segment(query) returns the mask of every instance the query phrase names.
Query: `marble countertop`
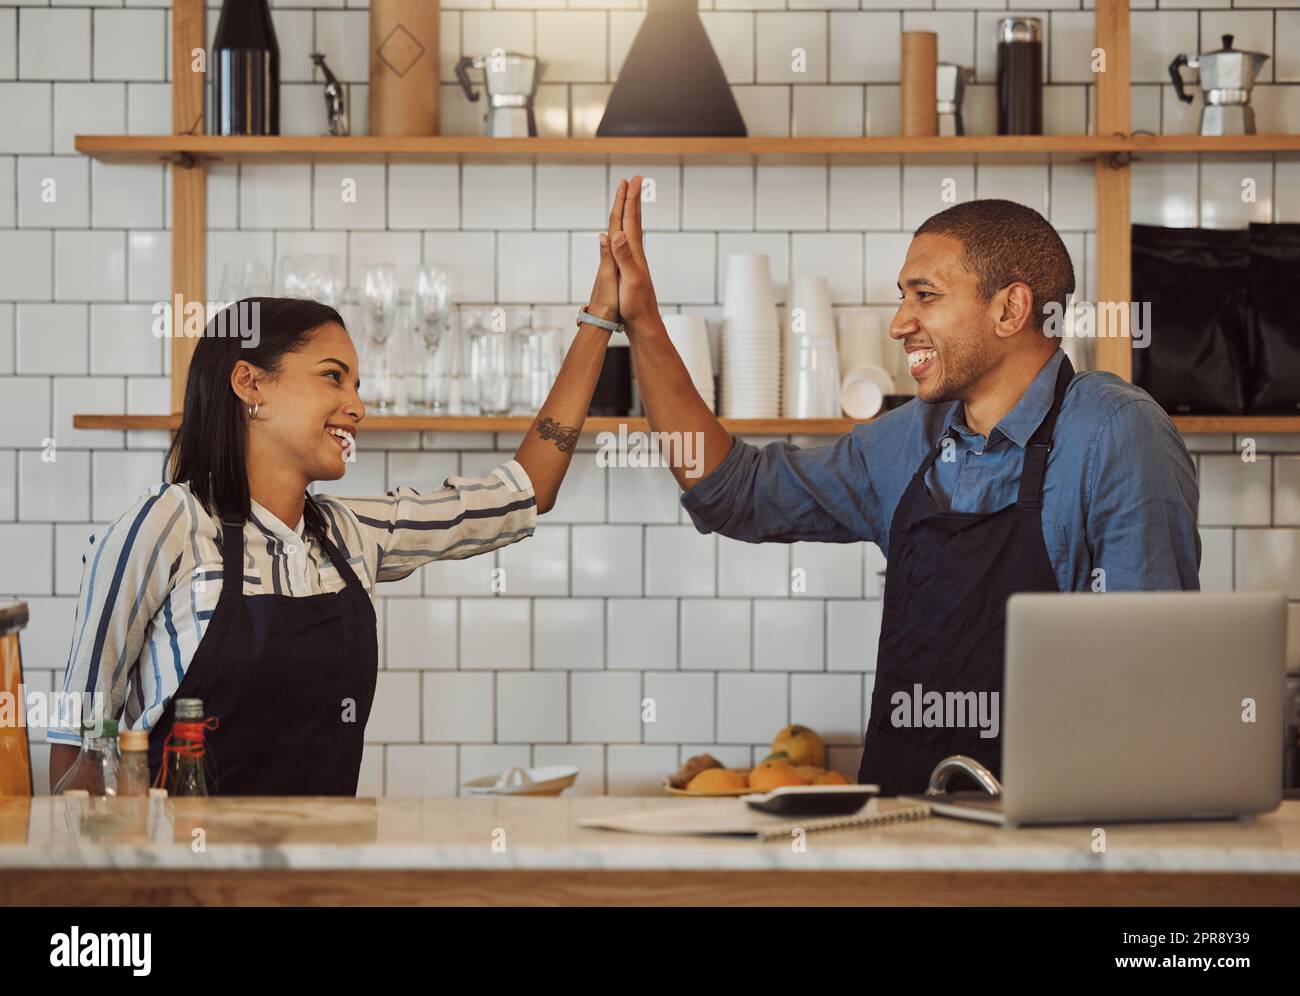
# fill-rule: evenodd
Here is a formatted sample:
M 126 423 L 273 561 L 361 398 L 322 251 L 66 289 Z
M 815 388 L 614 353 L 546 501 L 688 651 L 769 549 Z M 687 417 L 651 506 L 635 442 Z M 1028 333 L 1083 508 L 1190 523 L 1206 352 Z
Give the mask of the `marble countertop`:
M 146 799 L 108 799 L 98 811 L 84 801 L 41 797 L 0 799 L 0 875 L 6 869 L 327 869 L 764 870 L 1225 872 L 1300 874 L 1300 801 L 1287 801 L 1275 812 L 1243 821 L 1107 825 L 1105 852 L 1094 851 L 1092 827 L 1003 829 L 983 824 L 938 818 L 874 828 L 809 833 L 802 851 L 785 838 L 764 842 L 746 838 L 647 836 L 577 826 L 579 817 L 623 814 L 652 807 L 700 805 L 700 800 L 665 797 L 449 798 L 388 799 L 305 797 L 259 797 L 161 800 L 152 807 Z M 869 805 L 890 807 L 892 800 Z

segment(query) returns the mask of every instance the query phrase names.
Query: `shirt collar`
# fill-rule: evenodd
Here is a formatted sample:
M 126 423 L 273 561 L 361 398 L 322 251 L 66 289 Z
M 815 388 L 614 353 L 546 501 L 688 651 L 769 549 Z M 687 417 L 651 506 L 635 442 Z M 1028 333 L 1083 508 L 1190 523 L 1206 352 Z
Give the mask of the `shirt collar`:
M 1048 413 L 1054 400 L 1057 375 L 1064 356 L 1064 351 L 1058 348 L 1035 376 L 1013 409 L 1004 416 L 989 434 L 989 443 L 994 442 L 993 435 L 998 433 L 1023 448 Z M 963 434 L 970 435 L 975 433 L 965 424 L 963 401 L 952 402 L 942 427 L 945 436 L 954 427 Z
M 290 538 L 294 536 L 302 537 L 304 533 L 304 520 L 301 516 L 295 527 L 291 529 L 266 508 L 250 497 L 251 510 L 265 528 L 274 533 L 285 538 Z

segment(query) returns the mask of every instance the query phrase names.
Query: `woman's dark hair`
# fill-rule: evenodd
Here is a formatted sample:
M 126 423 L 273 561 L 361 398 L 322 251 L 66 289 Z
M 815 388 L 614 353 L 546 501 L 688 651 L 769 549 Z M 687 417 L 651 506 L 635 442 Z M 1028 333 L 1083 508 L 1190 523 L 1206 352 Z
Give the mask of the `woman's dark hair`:
M 283 357 L 304 345 L 314 330 L 330 322 L 347 328 L 336 309 L 309 299 L 254 297 L 235 302 L 213 316 L 194 350 L 188 371 L 181 424 L 165 457 L 171 482 L 186 484 L 208 513 L 247 520 L 252 512 L 246 465 L 246 408 L 229 383 L 235 364 L 242 359 L 275 375 Z M 310 499 L 304 507 L 305 525 L 323 534 L 324 518 Z

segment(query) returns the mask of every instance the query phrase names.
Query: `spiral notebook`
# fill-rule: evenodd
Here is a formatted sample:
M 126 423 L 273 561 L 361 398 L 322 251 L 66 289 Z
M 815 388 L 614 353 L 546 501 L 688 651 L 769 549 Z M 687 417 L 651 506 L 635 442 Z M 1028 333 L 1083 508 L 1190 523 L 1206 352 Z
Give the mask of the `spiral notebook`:
M 712 802 L 696 801 L 652 807 L 639 811 L 609 816 L 579 818 L 578 825 L 585 827 L 654 835 L 713 835 L 746 836 L 761 840 L 788 836 L 795 830 L 810 831 L 867 828 L 925 819 L 931 815 L 930 806 L 924 803 L 902 803 L 891 800 L 873 800 L 856 813 L 839 816 L 794 819 L 772 815 L 753 809 L 740 799 L 727 799 Z

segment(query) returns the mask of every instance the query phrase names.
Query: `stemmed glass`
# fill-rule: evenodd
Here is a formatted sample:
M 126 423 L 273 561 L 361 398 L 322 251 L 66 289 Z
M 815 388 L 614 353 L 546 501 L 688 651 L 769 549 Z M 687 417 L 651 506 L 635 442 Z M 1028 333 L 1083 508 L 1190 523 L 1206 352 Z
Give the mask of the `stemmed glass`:
M 266 263 L 253 260 L 246 260 L 241 263 L 227 262 L 223 266 L 220 294 L 220 300 L 224 306 L 249 297 L 265 296 L 269 294 L 271 289 L 270 269 Z
M 375 382 L 374 393 L 377 405 L 381 410 L 393 407 L 395 403 L 395 394 L 389 370 L 389 359 L 386 348 L 393 332 L 398 301 L 395 265 L 387 263 L 369 264 L 363 271 L 360 303 L 364 328 L 372 361 L 372 376 Z
M 280 296 L 312 299 L 336 308 L 341 302 L 344 286 L 342 259 L 336 255 L 322 254 L 286 254 L 278 260 L 277 287 Z
M 445 334 L 451 313 L 449 294 L 449 272 L 441 267 L 426 265 L 418 268 L 412 300 L 411 315 L 413 344 L 422 343 L 425 351 L 421 365 L 422 396 L 425 407 L 435 411 L 440 404 L 435 387 L 435 370 L 437 349 Z

